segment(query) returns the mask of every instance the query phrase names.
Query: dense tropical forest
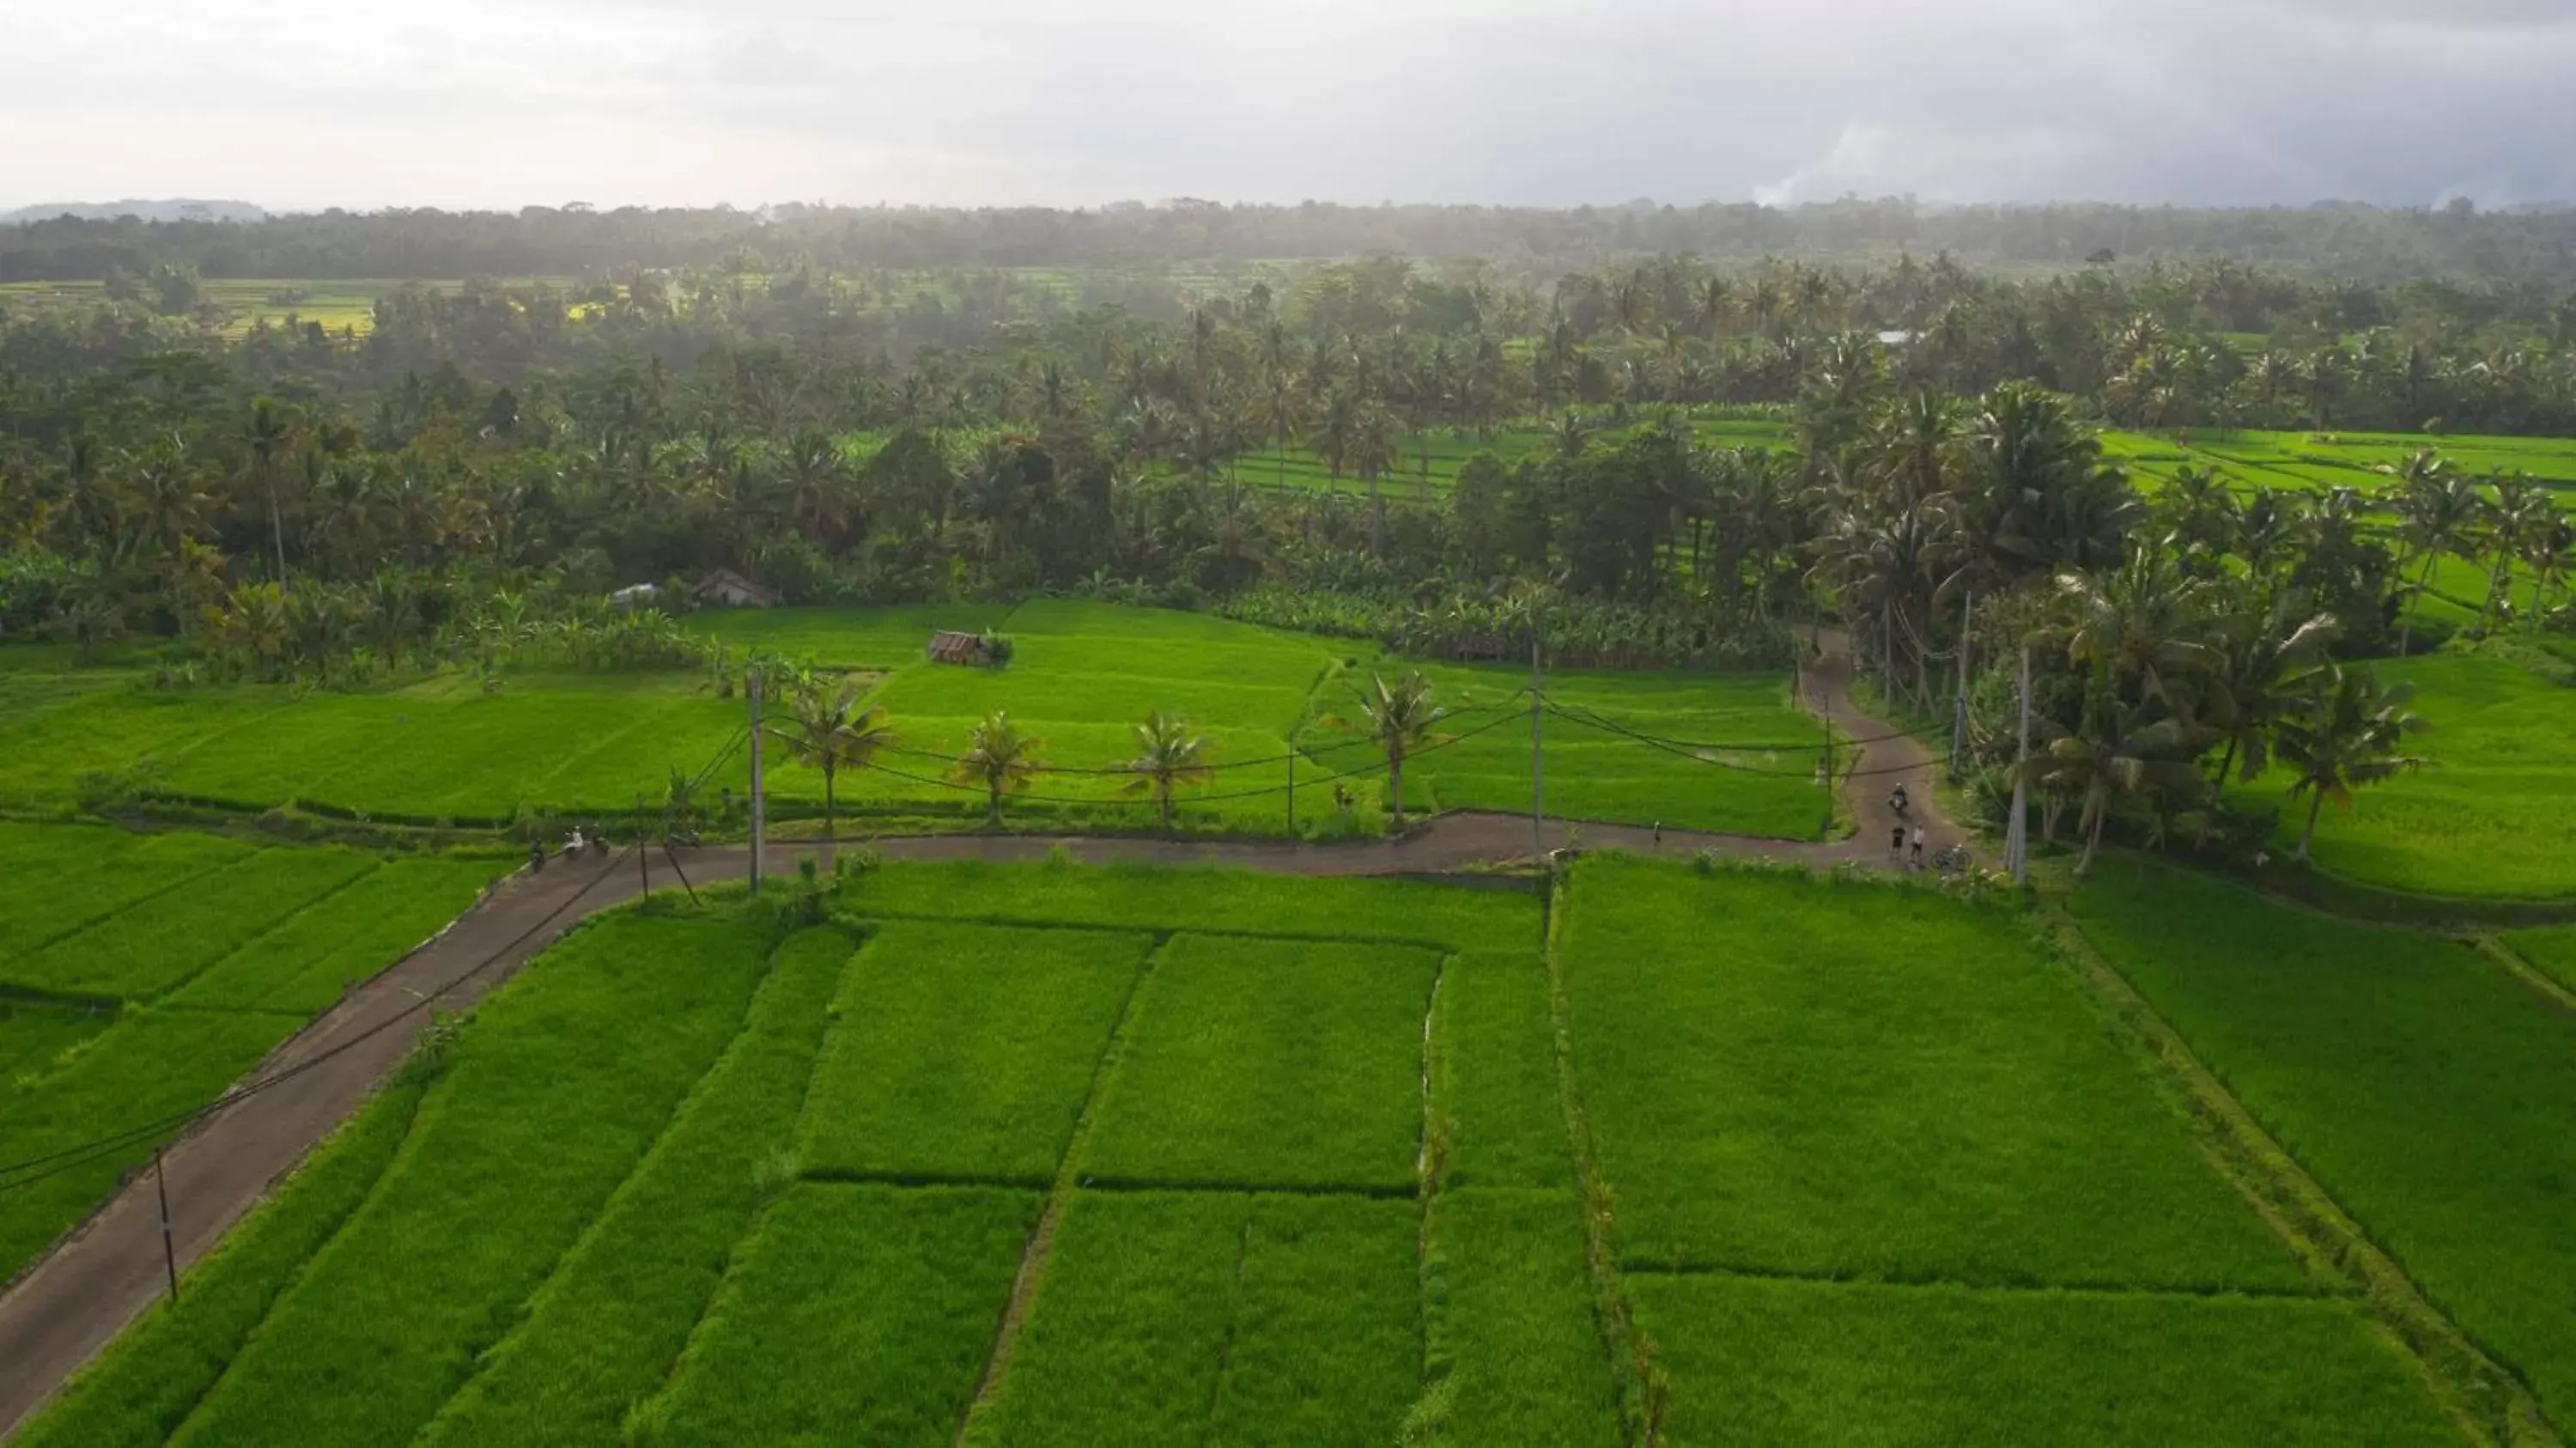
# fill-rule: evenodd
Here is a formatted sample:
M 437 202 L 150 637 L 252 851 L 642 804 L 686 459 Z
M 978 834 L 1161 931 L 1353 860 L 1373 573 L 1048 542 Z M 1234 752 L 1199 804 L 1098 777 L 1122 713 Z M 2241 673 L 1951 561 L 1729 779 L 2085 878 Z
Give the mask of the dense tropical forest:
M 2564 650 L 2571 554 L 2565 458 L 2521 439 L 2576 433 L 2576 298 L 2509 262 L 2564 229 L 2563 217 L 2380 213 L 1941 213 L 1848 206 L 1739 216 L 1735 210 L 1545 214 L 1547 254 L 1694 242 L 1967 240 L 1991 256 L 2072 255 L 2034 272 L 1905 251 L 1860 263 L 1641 254 L 1543 273 L 1518 255 L 1227 261 L 1391 236 L 1435 252 L 1491 242 L 1510 212 L 1167 209 L 1065 215 L 839 212 L 288 218 L 251 226 L 60 220 L 0 234 L 0 274 L 80 278 L 0 290 L 0 627 L 97 650 L 154 641 L 173 681 L 302 677 L 339 685 L 543 645 L 577 666 L 672 662 L 697 646 L 660 611 L 612 607 L 611 590 L 732 567 L 803 603 L 874 604 L 1073 593 L 1376 638 L 1424 657 L 1516 653 L 1537 627 L 1569 663 L 1781 667 L 1803 621 L 1849 625 L 1889 704 L 1965 729 L 1965 776 L 1992 806 L 2018 781 L 2094 837 L 2117 816 L 2155 837 L 2238 838 L 2220 804 L 2230 783 L 2287 763 L 2309 808 L 2404 767 L 2412 714 L 2364 661 L 2458 640 Z M 247 319 L 213 279 L 248 268 L 332 274 L 469 267 L 559 277 L 387 284 L 337 324 L 304 318 L 305 284 L 275 281 Z M 2319 274 L 2347 248 L 2410 238 L 2441 257 L 2384 284 Z M 2038 644 L 2033 757 L 2021 758 L 2017 657 Z M 2192 255 L 2193 240 L 2297 252 L 2298 267 Z M 2112 225 L 2183 253 L 2139 262 L 2095 241 Z M 2486 280 L 2441 274 L 2484 256 Z

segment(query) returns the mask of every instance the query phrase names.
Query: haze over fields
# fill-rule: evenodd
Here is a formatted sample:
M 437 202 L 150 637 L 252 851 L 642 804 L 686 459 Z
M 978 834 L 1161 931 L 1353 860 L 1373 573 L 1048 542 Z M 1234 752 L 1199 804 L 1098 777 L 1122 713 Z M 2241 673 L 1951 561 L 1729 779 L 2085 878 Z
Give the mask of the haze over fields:
M 72 197 L 236 195 L 270 208 L 758 203 L 783 199 L 1073 205 L 1183 195 L 1259 201 L 1407 199 L 1529 204 L 1907 194 L 1956 201 L 2083 199 L 2234 205 L 2345 199 L 2420 206 L 2464 196 L 2487 208 L 2576 198 L 2575 10 L 2558 0 L 1996 0 L 1820 0 L 1793 7 L 1743 0 L 1317 0 L 1250 8 L 1174 0 L 1001 0 L 981 7 L 838 7 L 807 0 L 464 0 L 436 7 L 346 7 L 313 0 L 146 0 L 112 9 L 15 7 L 0 67 L 0 134 L 45 138 L 0 157 L 0 209 Z

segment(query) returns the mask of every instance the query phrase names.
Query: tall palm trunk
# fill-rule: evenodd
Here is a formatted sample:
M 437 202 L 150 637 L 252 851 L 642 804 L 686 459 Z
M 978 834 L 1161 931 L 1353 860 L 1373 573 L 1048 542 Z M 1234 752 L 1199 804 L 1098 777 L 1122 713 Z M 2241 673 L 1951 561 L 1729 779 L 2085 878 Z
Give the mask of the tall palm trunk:
M 1393 832 L 1400 834 L 1404 827 L 1404 801 L 1402 785 L 1403 755 L 1398 751 L 1389 755 L 1389 772 L 1391 807 L 1391 824 Z
M 2401 644 L 2399 657 L 2403 658 L 2411 654 L 2411 635 L 2413 619 L 2422 598 L 2429 590 L 2431 579 L 2438 564 L 2440 553 L 2437 549 L 2429 554 L 2419 578 L 2417 595 L 2408 601 L 2401 628 Z
M 273 544 L 276 558 L 278 580 L 282 586 L 287 579 L 286 558 L 283 545 L 282 514 L 273 475 L 269 475 L 263 468 L 267 499 L 271 516 Z
M 2324 799 L 2323 790 L 2312 791 L 2311 806 L 2299 844 L 2293 857 L 2304 864 L 2309 860 L 2313 838 Z

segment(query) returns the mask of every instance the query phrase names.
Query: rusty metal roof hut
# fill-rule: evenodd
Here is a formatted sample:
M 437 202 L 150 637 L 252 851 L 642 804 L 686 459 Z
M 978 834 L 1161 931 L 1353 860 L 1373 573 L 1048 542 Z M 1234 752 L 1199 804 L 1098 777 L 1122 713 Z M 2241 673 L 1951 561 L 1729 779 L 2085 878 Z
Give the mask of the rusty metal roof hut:
M 987 651 L 983 639 L 975 634 L 952 630 L 935 631 L 926 650 L 930 662 L 979 666 L 987 661 Z

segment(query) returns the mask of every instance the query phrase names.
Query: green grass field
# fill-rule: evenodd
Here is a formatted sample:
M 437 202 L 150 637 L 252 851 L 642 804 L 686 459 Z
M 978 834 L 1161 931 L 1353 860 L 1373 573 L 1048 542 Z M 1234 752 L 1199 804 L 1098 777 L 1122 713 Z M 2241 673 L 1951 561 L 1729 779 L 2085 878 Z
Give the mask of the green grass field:
M 2013 915 L 1892 886 L 1724 870 L 1708 873 L 1612 858 L 1579 863 L 1563 896 L 1556 946 L 1569 1005 L 1575 1084 L 1614 1203 L 1610 1233 L 1648 1336 L 1672 1381 L 1672 1442 L 2432 1442 L 2446 1426 L 2400 1353 L 2341 1295 L 2341 1283 L 2316 1281 L 2201 1153 L 2174 1107 L 2104 1031 L 2071 975 L 2041 955 Z
M 311 1442 L 951 1442 L 963 1421 L 977 1443 L 1386 1442 L 1442 1381 L 1440 1419 L 1463 1433 L 1537 1414 L 1578 1442 L 1615 1440 L 1616 1384 L 1594 1326 L 1551 1072 L 1536 896 L 1359 880 L 1305 881 L 1216 872 L 886 865 L 851 882 L 824 925 L 795 932 L 737 901 L 614 913 L 580 929 L 477 1010 L 443 1075 L 375 1105 L 61 1400 L 30 1441 L 223 1442 L 280 1431 Z M 1006 1375 L 976 1398 L 1006 1298 L 1050 1201 L 1062 1211 Z M 1423 1161 L 1432 1111 L 1461 1146 L 1455 1193 Z
M 2318 490 L 2340 485 L 2376 490 L 2389 482 L 2376 468 L 2401 464 L 2421 449 L 2431 448 L 2472 474 L 2488 479 L 2518 472 L 2559 488 L 2576 488 L 2576 439 L 2408 433 L 2332 432 L 2327 433 L 2194 429 L 2172 434 L 2113 431 L 2104 434 L 2105 452 L 2148 480 L 2166 479 L 2177 466 L 2190 466 L 2227 475 L 2245 486 L 2299 487 Z
M 2566 850 L 2567 800 L 2576 799 L 2576 693 L 2502 659 L 2475 655 L 2445 654 L 2373 665 L 2379 678 L 2415 684 L 2414 710 L 2430 727 L 2407 741 L 2407 751 L 2427 761 L 2420 770 L 2358 792 L 2349 814 L 2328 804 L 2320 818 L 2312 856 L 2320 866 L 2357 880 L 2410 891 L 2467 897 L 2562 898 L 2576 896 L 2576 858 Z M 2277 772 L 2241 790 L 2247 801 L 2279 804 L 2276 848 L 2294 847 L 2308 808 L 2308 799 L 2288 800 L 2286 783 Z
M 2080 987 L 2001 911 L 1892 888 L 1609 860 L 1584 860 L 1560 888 L 1554 925 L 1573 1054 L 1561 1062 L 1537 896 L 1425 884 L 1066 866 L 883 865 L 851 878 L 810 927 L 723 890 L 696 909 L 670 896 L 584 926 L 477 1010 L 443 1075 L 384 1096 L 34 1426 L 28 1442 L 518 1442 L 1248 1443 L 1625 1443 L 1636 1368 L 1605 1341 L 1559 1067 L 1570 1075 L 1604 1177 L 1613 1262 L 1655 1359 L 1671 1443 L 1910 1441 L 2432 1443 L 2449 1427 L 2405 1360 L 2336 1283 L 2316 1282 L 2194 1147 L 2184 1117 L 2094 1019 Z
M 2073 903 L 2086 933 L 2310 1172 L 2471 1336 L 2527 1378 L 2558 1423 L 2576 1420 L 2576 1268 L 2563 1248 L 2571 1227 L 2576 1140 L 2564 1127 L 2576 1099 L 2576 1022 L 2469 944 L 2328 919 L 2269 903 L 2231 885 L 2158 864 L 2109 859 Z
M 1380 493 L 1389 500 L 1438 503 L 1454 485 L 1460 469 L 1475 456 L 1488 453 L 1507 467 L 1536 452 L 1552 451 L 1556 445 L 1548 430 L 1526 420 L 1483 431 L 1441 428 L 1402 435 L 1395 467 L 1378 481 Z M 1337 492 L 1355 500 L 1369 497 L 1370 483 L 1346 470 L 1337 477 L 1325 457 L 1306 447 L 1267 447 L 1250 450 L 1234 461 L 1227 475 L 1247 485 L 1292 490 Z M 1793 438 L 1789 423 L 1743 418 L 1697 418 L 1690 423 L 1693 436 L 1702 448 L 1787 447 Z M 1623 427 L 1602 425 L 1587 446 L 1596 450 L 1612 446 L 1639 423 Z
M 348 850 L 269 847 L 192 833 L 145 835 L 79 824 L 0 824 L 0 1031 L 0 1164 L 29 1161 L 195 1108 L 219 1095 L 315 1013 L 443 927 L 505 866 L 493 858 L 381 857 Z M 0 1278 L 31 1261 L 163 1139 L 151 1135 L 0 1192 Z
M 239 339 L 264 323 L 271 327 L 318 324 L 335 337 L 347 332 L 363 336 L 373 331 L 377 301 L 409 286 L 452 293 L 462 290 L 462 281 L 407 280 L 215 278 L 201 283 L 204 299 L 228 312 L 221 329 L 225 336 Z M 96 281 L 0 282 L 0 309 L 21 308 L 37 313 L 100 305 L 107 300 L 106 284 Z M 548 279 L 560 289 L 575 285 L 567 278 Z
M 1158 823 L 1153 801 L 1122 768 L 1135 754 L 1134 724 L 1153 708 L 1175 713 L 1206 736 L 1212 776 L 1177 791 L 1178 821 L 1189 827 L 1278 836 L 1296 831 L 1368 834 L 1383 828 L 1385 777 L 1356 701 L 1372 675 L 1416 667 L 1350 641 L 1287 633 L 1202 614 L 1044 599 L 1019 606 L 748 610 L 696 615 L 689 626 L 723 641 L 733 665 L 764 655 L 864 672 L 897 737 L 872 768 L 842 773 L 834 802 L 862 830 L 870 818 L 976 820 L 986 809 L 981 789 L 949 777 L 977 718 L 1002 708 L 1039 740 L 1042 771 L 1005 802 L 1014 821 L 1064 828 L 1146 829 Z M 454 673 L 369 689 L 309 692 L 257 684 L 149 691 L 130 670 L 79 669 L 54 650 L 0 651 L 0 683 L 28 701 L 0 717 L 0 806 L 59 812 L 87 798 L 136 794 L 255 814 L 286 805 L 378 822 L 501 830 L 515 822 L 620 814 L 661 801 L 674 771 L 700 779 L 705 802 L 747 792 L 746 700 L 720 697 L 706 670 L 618 674 L 510 671 L 494 690 Z M 1777 676 L 1574 672 L 1553 676 L 1553 698 L 1611 724 L 1552 719 L 1546 757 L 1558 782 L 1551 809 L 1565 816 L 1813 839 L 1823 816 L 1811 775 L 1819 738 Z M 1409 807 L 1527 809 L 1530 777 L 1523 681 L 1513 670 L 1428 666 L 1450 718 L 1406 779 Z M 1017 650 L 1004 670 L 929 663 L 921 656 L 933 629 L 1002 628 Z M 822 814 L 823 780 L 773 740 L 769 788 L 781 818 Z M 1621 727 L 1670 738 L 1780 749 L 1679 750 L 1618 735 Z

